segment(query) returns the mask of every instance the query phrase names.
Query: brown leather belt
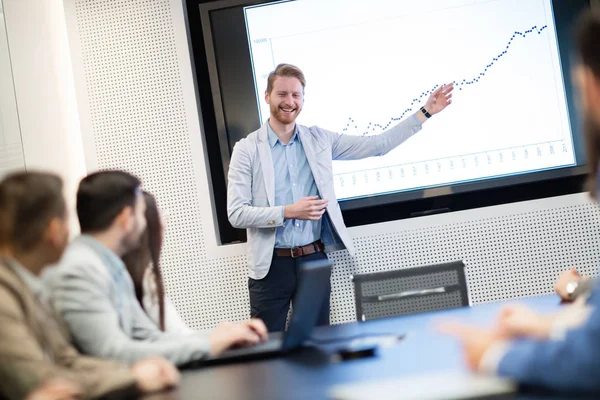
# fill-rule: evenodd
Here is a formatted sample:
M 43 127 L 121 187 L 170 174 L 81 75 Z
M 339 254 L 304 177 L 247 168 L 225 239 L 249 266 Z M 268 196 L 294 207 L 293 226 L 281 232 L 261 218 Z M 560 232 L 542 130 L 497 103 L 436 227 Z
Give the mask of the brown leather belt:
M 320 239 L 310 244 L 303 246 L 291 248 L 275 248 L 273 253 L 277 256 L 284 257 L 289 257 L 296 258 L 309 255 L 318 252 L 323 252 L 325 248 L 324 244 Z

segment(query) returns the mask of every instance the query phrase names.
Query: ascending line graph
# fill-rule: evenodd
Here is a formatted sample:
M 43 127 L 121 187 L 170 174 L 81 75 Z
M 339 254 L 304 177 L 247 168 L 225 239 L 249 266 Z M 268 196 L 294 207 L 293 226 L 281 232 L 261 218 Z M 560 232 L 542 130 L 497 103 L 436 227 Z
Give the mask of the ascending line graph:
M 414 110 L 415 106 L 420 104 L 440 86 L 436 85 L 431 89 L 423 92 L 417 97 L 412 100 L 409 107 L 404 110 L 398 117 L 392 117 L 387 123 L 383 124 L 369 122 L 365 128 L 359 128 L 354 119 L 349 116 L 346 126 L 339 131 L 342 133 L 346 133 L 353 127 L 358 134 L 365 135 L 372 133 L 385 131 L 394 124 L 402 120 L 408 114 Z M 523 32 L 515 31 L 509 40 L 505 48 L 496 56 L 484 68 L 477 76 L 471 79 L 464 79 L 457 81 L 455 80 L 451 82 L 460 92 L 468 86 L 478 83 L 497 62 L 508 53 L 515 39 L 519 37 L 525 39 L 529 34 L 534 33 L 541 35 L 544 30 L 549 27 L 545 25 L 539 28 L 535 24 L 533 27 Z
M 262 9 L 253 10 L 248 17 L 250 38 L 259 99 L 266 84 L 266 75 L 277 64 L 283 62 L 299 65 L 306 74 L 308 83 L 304 107 L 298 123 L 309 126 L 314 125 L 346 135 L 374 137 L 416 112 L 442 83 L 453 83 L 455 87 L 452 105 L 444 112 L 427 121 L 422 130 L 400 146 L 380 157 L 332 163 L 337 197 L 342 199 L 508 175 L 569 165 L 575 162 L 551 0 L 545 0 L 388 0 L 347 0 L 343 2 L 344 13 L 339 12 L 342 1 L 320 2 L 309 0 L 297 0 Z M 261 119 L 268 118 L 268 107 L 261 103 Z M 280 25 L 275 22 L 278 8 L 285 17 Z M 318 2 L 319 18 L 302 18 L 315 12 Z

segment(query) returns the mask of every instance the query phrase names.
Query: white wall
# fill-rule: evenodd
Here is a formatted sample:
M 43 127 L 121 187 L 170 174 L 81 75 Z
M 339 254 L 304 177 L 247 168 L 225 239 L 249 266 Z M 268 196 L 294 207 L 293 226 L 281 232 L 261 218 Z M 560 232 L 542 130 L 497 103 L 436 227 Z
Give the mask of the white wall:
M 85 173 L 84 158 L 75 92 L 72 65 L 68 43 L 63 4 L 62 0 L 3 0 L 7 31 L 12 61 L 16 97 L 19 112 L 24 159 L 27 170 L 43 169 L 52 171 L 62 176 L 65 182 L 65 188 L 70 209 L 74 211 L 74 196 L 78 182 Z M 72 232 L 78 231 L 76 219 L 72 217 Z
M 2 8 L 2 3 L 0 0 L 0 180 L 6 174 L 12 171 L 24 168 L 24 160 L 16 102 L 13 81 L 12 68 L 4 19 L 4 12 Z

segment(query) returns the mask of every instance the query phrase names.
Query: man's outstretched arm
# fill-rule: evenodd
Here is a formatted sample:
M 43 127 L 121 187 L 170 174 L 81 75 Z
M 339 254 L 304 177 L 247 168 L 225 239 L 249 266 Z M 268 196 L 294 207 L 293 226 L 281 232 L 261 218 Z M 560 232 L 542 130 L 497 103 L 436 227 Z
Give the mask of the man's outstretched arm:
M 367 136 L 358 136 L 341 134 L 325 131 L 331 140 L 332 156 L 333 160 L 350 160 L 383 155 L 400 145 L 422 129 L 422 125 L 428 118 L 422 110 L 420 110 L 379 135 Z M 442 111 L 452 103 L 452 92 L 454 87 L 451 83 L 450 85 L 443 85 L 432 93 L 423 107 L 430 117 Z

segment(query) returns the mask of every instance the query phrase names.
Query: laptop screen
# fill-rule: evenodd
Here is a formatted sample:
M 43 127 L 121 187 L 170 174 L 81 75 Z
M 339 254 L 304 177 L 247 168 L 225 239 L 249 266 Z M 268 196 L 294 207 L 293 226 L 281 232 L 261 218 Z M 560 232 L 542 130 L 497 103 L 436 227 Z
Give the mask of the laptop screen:
M 330 280 L 332 265 L 328 259 L 320 259 L 322 260 L 307 261 L 302 263 L 300 267 L 300 280 L 298 289 L 292 304 L 292 314 L 288 329 L 284 337 L 282 348 L 284 350 L 290 350 L 299 346 L 310 337 L 312 331 L 316 324 L 321 307 L 328 293 L 327 289 Z

